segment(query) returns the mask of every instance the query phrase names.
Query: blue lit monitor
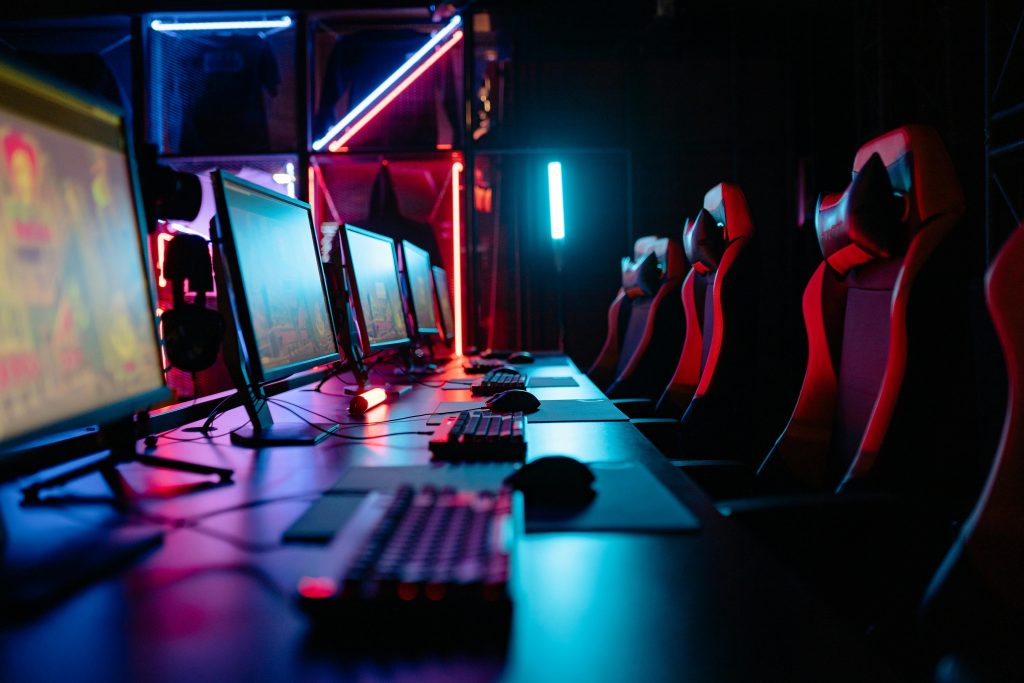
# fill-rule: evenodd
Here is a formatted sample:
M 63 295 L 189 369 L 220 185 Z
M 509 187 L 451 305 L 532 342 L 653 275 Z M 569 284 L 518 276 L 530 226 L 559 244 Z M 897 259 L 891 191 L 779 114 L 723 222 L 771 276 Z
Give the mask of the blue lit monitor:
M 438 334 L 439 330 L 434 300 L 434 287 L 429 253 L 406 240 L 402 240 L 402 247 L 403 263 L 416 332 L 421 335 Z
M 245 362 L 253 380 L 258 383 L 270 381 L 338 359 L 339 354 L 317 239 L 308 204 L 221 171 L 214 175 L 218 204 L 217 224 L 223 244 L 236 322 L 245 344 Z
M 349 270 L 354 305 L 362 345 L 366 353 L 384 348 L 411 344 L 411 339 L 407 324 L 402 296 L 394 241 L 388 237 L 350 225 L 345 225 L 343 244 L 346 266 Z
M 440 313 L 442 330 L 445 340 L 450 341 L 455 338 L 453 310 L 448 285 L 448 277 L 446 271 L 442 268 L 438 266 L 433 266 L 432 270 L 435 292 L 437 297 L 438 309 Z
M 0 288 L 0 452 L 39 436 L 93 424 L 106 424 L 126 417 L 168 397 L 154 318 L 154 300 L 134 169 L 126 138 L 124 117 L 118 112 L 77 96 L 27 72 L 0 62 Z M 0 478 L 13 467 L 37 469 L 30 450 L 17 454 L 0 455 Z

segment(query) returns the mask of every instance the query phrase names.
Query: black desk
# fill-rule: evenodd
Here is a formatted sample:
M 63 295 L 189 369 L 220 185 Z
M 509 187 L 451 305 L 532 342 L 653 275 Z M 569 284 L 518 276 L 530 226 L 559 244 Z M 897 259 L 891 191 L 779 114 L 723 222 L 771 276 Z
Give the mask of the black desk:
M 313 449 L 281 448 L 255 452 L 231 447 L 223 436 L 215 444 L 161 442 L 157 454 L 236 468 L 236 484 L 176 498 L 146 500 L 145 511 L 169 518 L 185 518 L 265 499 L 293 498 L 209 516 L 201 528 L 170 531 L 165 546 L 116 578 L 95 584 L 36 620 L 0 631 L 0 681 L 204 681 L 263 680 L 542 681 L 878 681 L 891 677 L 857 639 L 836 622 L 729 520 L 722 518 L 698 489 L 673 467 L 627 422 L 528 425 L 531 457 L 560 452 L 590 461 L 627 459 L 643 463 L 701 519 L 702 530 L 695 534 L 538 534 L 518 539 L 514 562 L 516 605 L 508 651 L 432 652 L 388 649 L 386 633 L 379 651 L 359 651 L 340 642 L 334 656 L 310 649 L 308 622 L 290 600 L 297 566 L 318 548 L 280 545 L 281 532 L 350 466 L 414 464 L 428 462 L 427 435 L 398 436 L 367 443 L 331 439 Z M 38 535 L 54 537 L 117 518 L 103 505 L 76 505 L 60 510 L 18 510 L 16 486 L 5 486 L 0 496 L 14 549 Z M 469 390 L 442 390 L 420 385 L 388 406 L 371 410 L 366 421 L 428 413 L 442 400 L 470 400 Z M 600 397 L 600 393 L 575 366 L 538 366 L 525 371 L 576 377 L 580 387 L 536 390 L 540 399 Z M 347 421 L 347 400 L 296 389 L 281 398 Z M 163 486 L 185 481 L 183 475 L 127 468 L 128 479 L 141 486 Z M 424 420 L 369 427 L 368 432 L 424 429 Z M 71 490 L 82 495 L 105 493 L 99 478 L 76 483 Z M 226 428 L 243 420 L 241 411 L 233 411 L 217 422 Z M 340 394 L 341 386 L 335 379 L 324 390 Z M 296 419 L 274 406 L 275 419 Z M 447 377 L 463 376 L 456 368 Z

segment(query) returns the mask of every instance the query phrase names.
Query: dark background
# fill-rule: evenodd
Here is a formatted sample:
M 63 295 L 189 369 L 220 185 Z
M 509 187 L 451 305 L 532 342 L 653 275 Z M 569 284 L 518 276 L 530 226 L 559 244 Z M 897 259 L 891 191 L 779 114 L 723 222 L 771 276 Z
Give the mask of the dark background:
M 968 213 L 961 246 L 964 283 L 977 289 L 989 257 L 1015 223 L 999 202 L 985 226 L 985 83 L 999 76 L 985 73 L 984 54 L 989 49 L 998 71 L 1019 17 L 1020 4 L 1011 0 L 794 0 L 770 3 L 735 0 L 564 1 L 478 0 L 470 9 L 488 12 L 508 56 L 502 124 L 469 153 L 483 156 L 502 150 L 565 150 L 568 237 L 565 246 L 565 294 L 568 306 L 567 351 L 586 368 L 603 342 L 607 306 L 618 287 L 619 257 L 628 253 L 633 238 L 652 233 L 679 237 L 684 219 L 699 210 L 704 192 L 721 181 L 737 182 L 746 193 L 757 230 L 761 269 L 759 307 L 762 330 L 759 366 L 766 381 L 795 392 L 802 374 L 804 347 L 799 295 L 819 256 L 813 232 L 813 205 L 819 193 L 841 191 L 848 182 L 854 153 L 865 141 L 904 123 L 935 125 L 946 142 L 967 195 Z M 497 258 L 487 249 L 492 236 L 480 235 L 471 254 L 469 328 L 480 345 L 551 348 L 558 344 L 557 284 L 547 226 L 547 197 L 540 170 L 548 156 L 532 152 L 503 158 L 501 226 L 513 243 Z M 100 0 L 77 9 L 54 3 L 8 3 L 3 20 L 76 15 L 119 15 L 122 4 Z M 138 2 L 131 11 L 277 9 L 276 2 Z M 1015 63 L 1003 74 L 1002 107 L 1022 99 L 1022 69 Z M 401 2 L 305 3 L 289 8 L 313 10 L 359 7 L 408 7 Z M 65 52 L 74 48 L 74 31 L 63 31 L 54 38 Z M 1005 180 L 1007 194 L 1020 205 L 1021 185 Z M 490 297 L 487 283 L 497 276 L 506 286 Z M 1009 163 L 1008 176 L 1021 177 L 1020 163 Z M 985 11 L 991 12 L 990 35 L 985 32 Z M 34 43 L 45 52 L 45 32 Z

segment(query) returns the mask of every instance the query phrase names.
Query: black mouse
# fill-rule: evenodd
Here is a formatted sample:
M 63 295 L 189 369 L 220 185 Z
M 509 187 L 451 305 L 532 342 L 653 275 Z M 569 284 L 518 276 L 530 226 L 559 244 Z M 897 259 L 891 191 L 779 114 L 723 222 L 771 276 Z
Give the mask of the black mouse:
M 523 374 L 518 369 L 510 365 L 502 365 L 493 369 L 492 372 L 500 374 L 504 373 L 508 374 L 519 375 Z
M 542 457 L 524 465 L 506 479 L 512 487 L 523 492 L 527 503 L 538 503 L 542 505 L 578 506 L 590 502 L 596 494 L 593 488 L 595 477 L 587 465 L 571 457 L 556 455 Z
M 511 412 L 520 411 L 529 413 L 534 412 L 540 407 L 541 403 L 534 395 L 527 391 L 518 389 L 512 389 L 495 394 L 486 400 L 486 406 L 495 412 Z
M 520 352 L 513 353 L 508 356 L 506 360 L 510 363 L 526 364 L 535 362 L 534 355 L 527 351 L 518 351 Z

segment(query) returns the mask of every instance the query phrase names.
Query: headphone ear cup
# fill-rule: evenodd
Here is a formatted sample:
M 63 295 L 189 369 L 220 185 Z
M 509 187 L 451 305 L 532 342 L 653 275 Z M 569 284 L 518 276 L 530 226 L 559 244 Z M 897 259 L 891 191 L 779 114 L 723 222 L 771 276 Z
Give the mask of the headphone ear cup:
M 225 333 L 225 326 L 221 315 L 217 312 L 195 304 L 186 304 L 164 313 L 161 319 L 166 355 L 171 366 L 186 371 L 195 372 L 207 369 L 214 364 Z

